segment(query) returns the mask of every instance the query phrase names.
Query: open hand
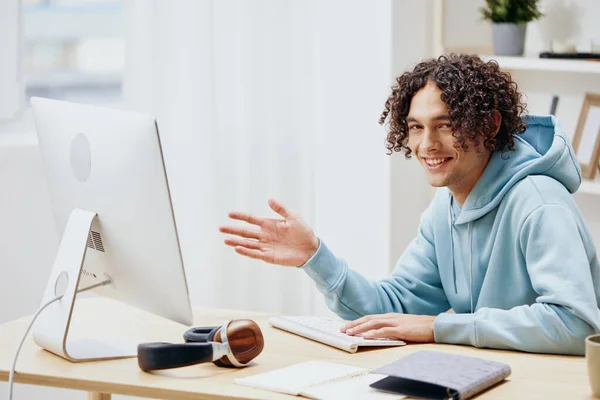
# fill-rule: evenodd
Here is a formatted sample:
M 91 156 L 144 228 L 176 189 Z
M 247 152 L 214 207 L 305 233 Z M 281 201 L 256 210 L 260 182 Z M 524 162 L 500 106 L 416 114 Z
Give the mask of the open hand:
M 430 343 L 434 342 L 434 324 L 435 316 L 402 314 L 398 313 L 390 313 L 386 314 L 369 315 L 347 323 L 340 330 L 349 335 L 359 335 L 367 339 L 382 338 L 424 343 Z
M 234 247 L 237 253 L 249 257 L 262 260 L 269 263 L 287 266 L 300 266 L 306 263 L 318 249 L 319 241 L 311 228 L 301 217 L 298 213 L 285 207 L 275 199 L 269 199 L 268 203 L 270 207 L 285 219 L 272 219 L 259 217 L 243 212 L 229 212 L 229 218 L 242 221 L 255 225 L 255 227 L 223 226 L 219 228 L 220 232 L 236 236 L 227 237 L 224 242 L 228 245 Z

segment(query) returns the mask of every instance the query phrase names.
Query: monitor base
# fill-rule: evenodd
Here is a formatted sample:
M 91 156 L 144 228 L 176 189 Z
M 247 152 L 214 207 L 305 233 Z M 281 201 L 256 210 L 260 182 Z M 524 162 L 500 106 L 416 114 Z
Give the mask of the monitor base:
M 73 362 L 78 362 L 133 357 L 137 356 L 137 346 L 114 340 L 79 339 L 75 340 L 68 340 L 69 329 L 77 293 L 112 283 L 109 278 L 99 283 L 79 290 L 79 284 L 87 250 L 92 224 L 97 217 L 96 213 L 80 209 L 74 209 L 71 214 L 65 228 L 51 274 L 42 299 L 42 305 L 58 297 L 60 297 L 41 312 L 34 324 L 33 331 L 33 337 L 36 344 L 46 350 Z

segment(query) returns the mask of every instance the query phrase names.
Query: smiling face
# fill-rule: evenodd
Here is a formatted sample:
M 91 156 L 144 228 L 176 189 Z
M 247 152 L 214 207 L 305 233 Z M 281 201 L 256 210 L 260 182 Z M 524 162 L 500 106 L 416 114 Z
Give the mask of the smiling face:
M 436 187 L 448 187 L 457 201 L 462 205 L 468 195 L 483 172 L 492 153 L 480 142 L 478 146 L 468 143 L 468 148 L 455 147 L 456 140 L 452 133 L 451 122 L 447 106 L 441 98 L 442 92 L 435 83 L 429 81 L 423 88 L 416 92 L 412 99 L 406 120 L 408 127 L 408 146 L 418 159 L 425 170 L 430 185 Z

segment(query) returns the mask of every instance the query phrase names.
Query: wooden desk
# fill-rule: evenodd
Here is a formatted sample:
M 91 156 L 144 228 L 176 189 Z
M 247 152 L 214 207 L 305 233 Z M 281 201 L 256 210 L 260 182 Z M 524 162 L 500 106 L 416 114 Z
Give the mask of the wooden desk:
M 509 364 L 513 373 L 506 382 L 481 395 L 480 399 L 592 399 L 587 377 L 586 365 L 584 357 L 536 355 L 504 351 L 485 350 L 461 346 L 437 345 L 410 345 L 403 347 L 360 351 L 354 355 L 269 327 L 266 314 L 227 310 L 199 309 L 195 310 L 195 325 L 220 325 L 225 319 L 252 318 L 260 325 L 265 337 L 264 352 L 256 358 L 253 366 L 243 369 L 224 369 L 209 363 L 150 374 L 139 370 L 136 358 L 73 364 L 37 347 L 31 338 L 25 342 L 19 358 L 15 382 L 89 391 L 89 400 L 110 400 L 110 393 L 164 399 L 290 399 L 294 397 L 246 387 L 234 384 L 233 378 L 264 372 L 299 362 L 316 359 L 374 368 L 393 361 L 417 350 L 428 349 L 495 360 Z M 137 342 L 153 341 L 182 342 L 182 335 L 187 327 L 132 309 L 127 308 L 106 299 L 95 298 L 78 300 L 72 330 L 73 336 L 94 332 L 99 336 L 113 334 Z M 0 326 L 0 380 L 6 381 L 16 346 L 30 318 L 24 318 Z

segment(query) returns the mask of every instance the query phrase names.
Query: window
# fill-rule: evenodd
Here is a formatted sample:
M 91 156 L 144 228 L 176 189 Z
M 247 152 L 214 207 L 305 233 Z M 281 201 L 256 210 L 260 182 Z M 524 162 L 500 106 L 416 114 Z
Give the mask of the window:
M 119 106 L 121 101 L 125 49 L 123 0 L 0 0 L 0 32 L 7 40 L 0 44 L 0 57 L 3 61 L 0 71 L 0 132 L 32 132 L 33 123 L 28 109 L 29 97 L 36 96 L 107 106 Z
M 23 32 L 22 72 L 26 100 L 33 96 L 39 96 L 78 102 L 108 105 L 119 104 L 121 97 L 121 86 L 124 63 L 123 7 L 122 0 L 22 0 Z

